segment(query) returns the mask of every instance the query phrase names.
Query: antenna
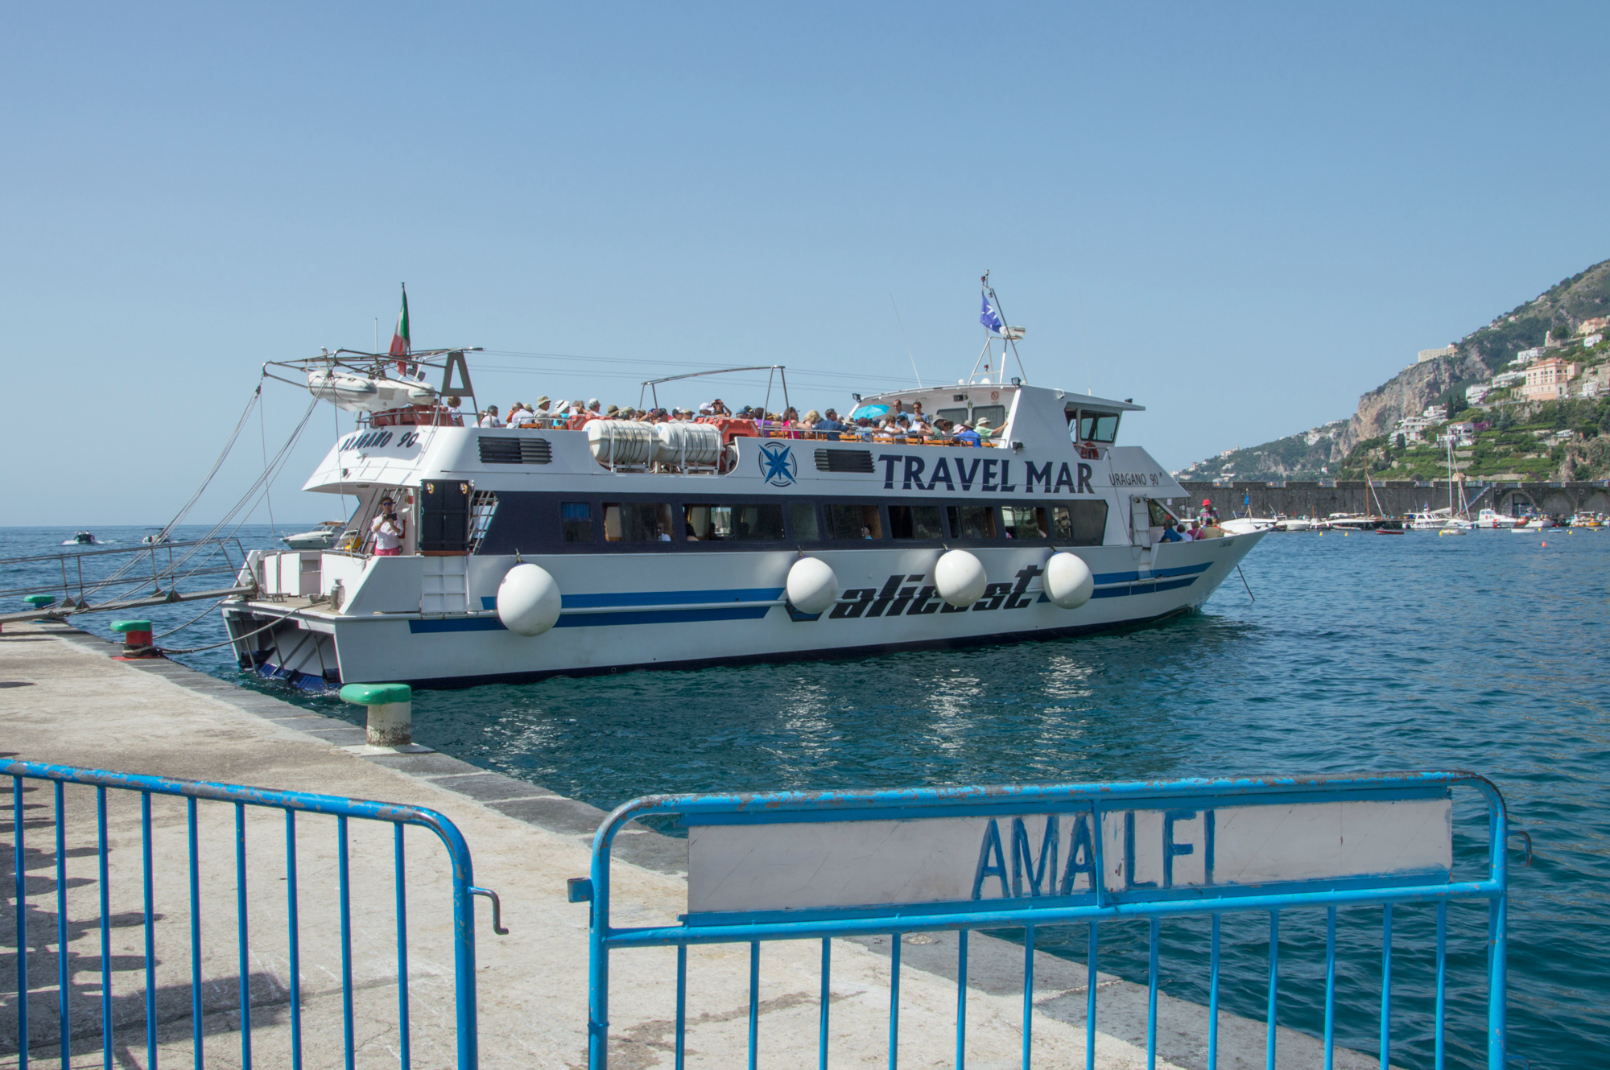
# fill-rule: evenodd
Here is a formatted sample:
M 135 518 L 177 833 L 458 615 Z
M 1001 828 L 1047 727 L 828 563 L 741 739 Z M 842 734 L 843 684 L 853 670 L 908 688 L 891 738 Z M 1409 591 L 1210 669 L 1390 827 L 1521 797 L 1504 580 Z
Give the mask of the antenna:
M 910 359 L 919 390 L 922 388 L 920 373 L 917 368 L 901 318 L 891 291 L 890 299 L 908 354 L 908 359 Z

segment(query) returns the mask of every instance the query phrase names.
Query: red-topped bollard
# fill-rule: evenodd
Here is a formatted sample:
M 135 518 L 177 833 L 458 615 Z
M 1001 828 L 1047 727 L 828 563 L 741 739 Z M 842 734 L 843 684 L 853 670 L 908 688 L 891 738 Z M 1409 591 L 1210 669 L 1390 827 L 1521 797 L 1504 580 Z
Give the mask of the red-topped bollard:
M 157 656 L 159 652 L 155 650 L 152 640 L 152 622 L 148 620 L 125 620 L 112 622 L 112 631 L 124 634 L 124 646 L 121 656 L 127 658 L 148 657 Z

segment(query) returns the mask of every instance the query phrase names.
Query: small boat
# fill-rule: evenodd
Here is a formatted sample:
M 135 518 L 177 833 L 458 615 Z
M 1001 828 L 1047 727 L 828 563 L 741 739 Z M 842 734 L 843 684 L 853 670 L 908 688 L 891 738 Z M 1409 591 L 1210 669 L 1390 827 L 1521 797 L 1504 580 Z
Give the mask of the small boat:
M 1506 514 L 1502 514 L 1490 508 L 1484 508 L 1479 513 L 1476 522 L 1478 527 L 1495 529 L 1504 528 L 1512 528 L 1521 522 L 1518 518 Z
M 323 550 L 333 548 L 345 525 L 344 521 L 325 521 L 316 529 L 301 533 L 284 536 L 280 540 L 293 550 Z
M 147 534 L 141 538 L 142 545 L 157 545 L 171 542 L 171 536 L 166 533 L 163 529 L 148 529 Z
M 85 531 L 76 532 L 70 539 L 64 541 L 63 545 L 97 545 L 101 542 L 91 532 Z
M 1268 531 L 1276 527 L 1276 521 L 1267 518 L 1241 517 L 1224 521 L 1219 525 L 1225 533 L 1237 535 Z
M 1306 518 L 1296 517 L 1284 517 L 1275 522 L 1274 529 L 1278 531 L 1291 532 L 1296 532 L 1313 530 L 1317 527 L 1317 523 Z

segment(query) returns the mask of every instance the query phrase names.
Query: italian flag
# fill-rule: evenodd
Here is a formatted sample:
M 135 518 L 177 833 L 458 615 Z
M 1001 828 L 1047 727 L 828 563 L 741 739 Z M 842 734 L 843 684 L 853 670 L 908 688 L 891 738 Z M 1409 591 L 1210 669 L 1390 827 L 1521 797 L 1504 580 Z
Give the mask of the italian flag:
M 389 355 L 395 357 L 405 357 L 409 355 L 411 345 L 408 306 L 405 283 L 402 292 L 402 304 L 392 339 L 390 344 Z M 403 366 L 399 362 L 399 369 Z

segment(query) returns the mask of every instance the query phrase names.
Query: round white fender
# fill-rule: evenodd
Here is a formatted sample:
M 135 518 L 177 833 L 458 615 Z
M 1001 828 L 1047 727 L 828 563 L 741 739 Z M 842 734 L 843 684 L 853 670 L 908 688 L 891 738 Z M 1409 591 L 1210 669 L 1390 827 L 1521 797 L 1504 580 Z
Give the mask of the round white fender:
M 983 595 L 987 586 L 987 574 L 980 560 L 968 551 L 956 549 L 947 552 L 940 557 L 934 567 L 935 587 L 941 598 L 952 606 L 965 607 L 977 602 Z
M 534 564 L 522 563 L 511 568 L 502 579 L 496 597 L 498 617 L 509 630 L 524 636 L 537 636 L 552 628 L 560 617 L 561 593 L 556 581 L 548 571 Z
M 818 614 L 825 611 L 838 600 L 840 589 L 836 575 L 830 566 L 819 558 L 805 557 L 796 561 L 789 570 L 786 581 L 786 592 L 789 603 L 801 613 Z
M 1087 603 L 1092 596 L 1094 585 L 1093 575 L 1087 564 L 1077 555 L 1065 551 L 1056 553 L 1048 560 L 1045 573 L 1044 586 L 1047 597 L 1056 605 L 1065 609 L 1076 609 Z

